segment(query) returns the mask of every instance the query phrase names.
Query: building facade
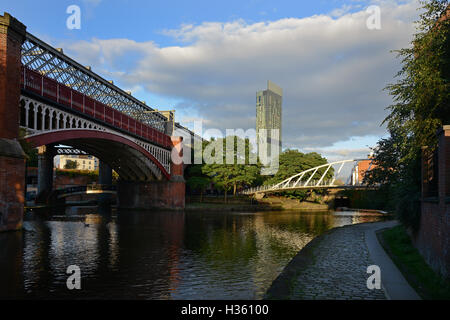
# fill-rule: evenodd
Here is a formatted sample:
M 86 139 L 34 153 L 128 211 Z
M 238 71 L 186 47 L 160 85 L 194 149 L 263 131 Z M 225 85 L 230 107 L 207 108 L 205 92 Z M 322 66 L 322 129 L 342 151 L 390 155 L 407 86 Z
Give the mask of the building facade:
M 98 170 L 98 159 L 90 155 L 59 155 L 57 161 L 56 159 L 57 164 L 57 168 L 61 169 L 65 169 L 65 166 L 69 160 L 70 161 L 77 162 L 78 165 L 76 169 L 78 170 L 82 170 L 93 171 Z
M 372 159 L 365 159 L 367 160 L 362 160 L 358 161 L 356 165 L 352 168 L 351 183 L 353 185 L 359 185 L 363 184 L 364 180 L 365 174 L 376 167 L 376 165 L 374 164 Z
M 261 148 L 268 151 L 269 156 L 272 152 L 269 146 L 272 144 L 278 144 L 281 153 L 282 141 L 281 133 L 282 127 L 282 97 L 283 93 L 281 88 L 272 82 L 268 81 L 266 90 L 258 91 L 256 95 L 256 130 L 258 137 L 258 153 Z M 267 137 L 261 138 L 261 129 L 267 129 Z M 272 129 L 278 130 L 278 135 L 273 135 Z

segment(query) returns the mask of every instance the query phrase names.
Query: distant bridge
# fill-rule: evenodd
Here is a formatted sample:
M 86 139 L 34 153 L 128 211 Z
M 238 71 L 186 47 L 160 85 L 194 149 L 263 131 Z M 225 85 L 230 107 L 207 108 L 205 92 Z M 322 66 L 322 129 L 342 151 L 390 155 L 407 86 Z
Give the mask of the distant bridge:
M 361 174 L 365 173 L 358 170 L 358 164 L 362 161 L 369 161 L 369 165 L 367 171 L 371 169 L 372 165 L 372 159 L 352 159 L 350 160 L 343 160 L 329 163 L 305 170 L 290 177 L 274 185 L 264 185 L 247 189 L 241 192 L 241 194 L 251 195 L 259 193 L 274 193 L 286 191 L 310 189 L 372 189 L 377 187 L 375 186 L 370 186 L 362 183 Z M 345 165 L 349 165 L 352 166 L 351 174 L 343 184 L 338 177 Z M 327 175 L 333 166 L 339 166 L 338 170 L 333 170 L 333 177 L 327 177 Z
M 112 194 L 117 195 L 117 189 L 115 185 L 90 184 L 91 185 L 77 186 L 59 189 L 53 191 L 53 196 L 57 199 L 61 199 L 72 196 L 76 195 L 95 194 Z

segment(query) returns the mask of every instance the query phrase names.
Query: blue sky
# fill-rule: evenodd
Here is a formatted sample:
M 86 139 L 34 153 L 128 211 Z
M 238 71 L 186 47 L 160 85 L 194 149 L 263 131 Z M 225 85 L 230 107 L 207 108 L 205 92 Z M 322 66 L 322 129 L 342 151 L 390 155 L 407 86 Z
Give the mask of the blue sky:
M 332 159 L 364 156 L 385 132 L 380 123 L 386 115 L 385 108 L 392 102 L 383 89 L 393 78 L 400 66 L 391 50 L 407 46 L 414 31 L 412 22 L 417 18 L 417 0 L 401 1 L 391 0 L 369 1 L 352 0 L 342 1 L 270 1 L 262 0 L 240 1 L 146 1 L 106 0 L 57 1 L 3 0 L 0 10 L 8 12 L 26 25 L 28 31 L 55 46 L 64 48 L 64 52 L 81 63 L 92 66 L 94 71 L 116 83 L 153 107 L 163 109 L 175 107 L 177 120 L 188 127 L 193 120 L 203 118 L 206 127 L 219 128 L 255 128 L 255 92 L 264 89 L 269 79 L 283 87 L 283 137 L 284 147 L 320 152 Z M 366 8 L 373 3 L 381 8 L 382 30 L 368 30 L 365 24 L 367 17 Z M 81 8 L 81 30 L 66 29 L 66 7 L 74 4 Z
M 193 0 L 188 1 L 182 0 L 155 1 L 135 0 L 43 0 L 39 1 L 21 0 L 2 0 L 2 10 L 10 13 L 28 25 L 29 32 L 37 35 L 41 34 L 55 38 L 66 38 L 82 40 L 87 40 L 92 37 L 105 38 L 132 38 L 137 41 L 145 41 L 152 40 L 163 46 L 176 44 L 173 40 L 161 34 L 163 30 L 177 28 L 183 24 L 199 24 L 206 21 L 225 22 L 240 19 L 250 22 L 257 22 L 292 17 L 301 18 L 319 14 L 326 14 L 334 10 L 350 5 L 355 6 L 355 1 L 321 0 L 317 1 L 255 0 L 244 1 L 236 0 L 219 1 Z M 78 5 L 82 11 L 82 30 L 69 30 L 65 28 L 65 22 L 67 18 L 66 9 L 71 4 Z M 365 6 L 371 1 L 358 1 L 357 6 Z

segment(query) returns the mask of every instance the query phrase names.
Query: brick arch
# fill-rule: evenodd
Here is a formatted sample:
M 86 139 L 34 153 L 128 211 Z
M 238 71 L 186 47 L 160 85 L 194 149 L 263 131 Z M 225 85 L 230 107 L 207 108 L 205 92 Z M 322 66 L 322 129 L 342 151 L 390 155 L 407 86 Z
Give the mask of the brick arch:
M 88 130 L 80 129 L 72 130 L 65 130 L 46 132 L 26 137 L 25 140 L 33 147 L 37 147 L 39 146 L 58 143 L 71 145 L 71 141 L 79 147 L 84 140 L 88 144 L 96 141 L 101 142 L 106 146 L 102 149 L 98 149 L 98 153 L 102 153 L 105 149 L 110 149 L 109 151 L 113 153 L 115 152 L 114 146 L 120 146 L 118 145 L 126 146 L 131 149 L 133 154 L 139 153 L 149 160 L 155 165 L 166 179 L 170 181 L 170 174 L 158 160 L 143 147 L 121 136 L 107 132 L 95 130 Z M 128 164 L 130 171 L 136 172 L 140 169 L 133 170 L 132 163 Z M 137 163 L 133 164 L 139 167 Z

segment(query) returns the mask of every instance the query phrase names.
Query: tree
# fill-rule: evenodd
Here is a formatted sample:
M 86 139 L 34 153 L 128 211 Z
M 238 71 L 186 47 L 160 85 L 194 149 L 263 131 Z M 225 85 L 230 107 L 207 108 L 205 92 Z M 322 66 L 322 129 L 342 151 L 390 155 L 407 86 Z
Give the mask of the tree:
M 235 195 L 239 188 L 250 186 L 257 180 L 261 168 L 256 164 L 249 163 L 253 152 L 249 139 L 245 139 L 235 136 L 229 136 L 229 137 L 213 140 L 209 143 L 215 143 L 219 150 L 222 145 L 222 153 L 217 155 L 213 149 L 212 157 L 222 158 L 222 163 L 208 163 L 203 165 L 202 169 L 202 173 L 210 177 L 216 186 L 224 191 L 224 201 L 227 202 L 227 194 L 232 188 Z M 226 149 L 227 139 L 229 143 L 233 142 L 233 149 Z M 239 150 L 238 145 L 243 145 L 245 150 Z M 245 151 L 243 155 L 241 151 Z
M 450 44 L 449 19 L 443 19 L 449 12 L 449 1 L 435 0 L 421 1 L 423 12 L 417 22 L 418 27 L 410 48 L 405 48 L 397 51 L 398 57 L 402 57 L 402 67 L 396 76 L 400 79 L 395 83 L 389 85 L 385 88 L 393 98 L 394 103 L 388 107 L 390 113 L 383 122 L 389 133 L 389 137 L 379 141 L 378 145 L 374 150 L 374 162 L 378 166 L 365 175 L 366 182 L 381 184 L 382 192 L 386 193 L 391 207 L 395 209 L 400 220 L 406 225 L 414 229 L 418 227 L 420 212 L 421 168 L 421 146 L 428 146 L 434 149 L 437 145 L 436 130 L 443 124 L 450 123 Z
M 301 172 L 327 163 L 327 159 L 323 158 L 320 154 L 314 152 L 306 154 L 302 153 L 297 150 L 292 150 L 288 149 L 280 154 L 279 161 L 279 169 L 277 173 L 264 181 L 264 185 L 270 185 L 278 183 L 292 176 Z M 301 201 L 307 198 L 312 191 L 300 190 L 296 190 L 294 191 L 284 191 L 283 195 L 288 197 L 297 199 Z M 312 179 L 319 179 L 327 168 L 320 168 Z M 330 168 L 325 177 L 326 180 L 333 176 L 334 169 Z M 304 178 L 308 179 L 312 172 L 308 175 L 307 173 Z M 319 190 L 315 193 L 319 193 L 324 192 Z
M 69 160 L 67 160 L 64 166 L 64 169 L 77 169 L 78 165 L 78 163 L 75 159 L 75 161 Z
M 203 174 L 202 169 L 203 165 L 195 164 L 189 167 L 186 171 L 186 183 L 190 190 L 195 191 L 200 191 L 200 202 L 203 202 L 203 194 L 206 189 L 211 182 L 211 180 L 207 175 Z
M 20 128 L 19 133 L 19 141 L 23 150 L 27 156 L 26 161 L 28 167 L 37 167 L 38 165 L 38 153 L 37 149 L 32 147 L 30 143 L 26 142 L 23 138 L 26 134 L 26 130 L 22 128 Z
M 272 177 L 266 180 L 264 184 L 268 185 L 277 183 L 282 181 L 292 176 L 301 172 L 327 163 L 327 159 L 323 158 L 320 154 L 314 152 L 306 154 L 301 153 L 297 150 L 292 150 L 288 149 L 280 154 L 279 161 L 279 169 L 277 173 Z M 326 169 L 327 168 L 322 168 L 318 170 L 313 178 L 320 178 Z M 329 168 L 331 169 L 327 172 L 326 178 L 329 178 L 333 176 L 333 168 Z M 304 176 L 307 178 L 310 176 Z

